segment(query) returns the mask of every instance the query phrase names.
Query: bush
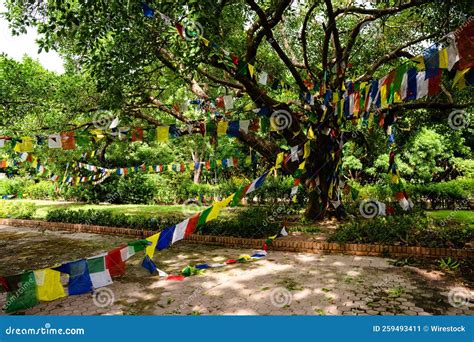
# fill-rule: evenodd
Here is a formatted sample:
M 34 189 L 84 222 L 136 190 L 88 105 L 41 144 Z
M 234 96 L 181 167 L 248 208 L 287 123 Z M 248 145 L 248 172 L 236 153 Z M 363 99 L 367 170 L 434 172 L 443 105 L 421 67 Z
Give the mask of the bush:
M 109 210 L 96 210 L 92 209 L 84 210 L 75 210 L 62 208 L 49 211 L 46 216 L 46 220 L 50 222 L 58 222 L 78 224 L 95 225 L 121 227 L 136 229 L 159 230 L 166 228 L 175 224 L 182 220 L 183 216 L 171 215 L 162 217 L 152 218 L 140 216 L 132 216 L 120 213 L 116 214 Z
M 462 248 L 466 242 L 474 240 L 474 227 L 444 226 L 437 226 L 431 225 L 426 215 L 423 211 L 415 211 L 389 216 L 381 216 L 371 219 L 364 219 L 354 220 L 337 228 L 335 232 L 329 237 L 329 241 L 343 243 L 366 243 L 399 244 L 413 246 L 440 247 L 449 247 Z
M 9 195 L 16 195 L 18 198 L 22 198 L 26 188 L 34 184 L 32 180 L 26 178 L 18 177 L 13 178 L 9 178 L 0 180 L 0 196 Z
M 0 217 L 3 218 L 31 219 L 36 211 L 36 206 L 32 203 L 24 202 L 15 202 L 5 201 L 1 200 L 0 203 Z
M 48 181 L 40 181 L 40 182 L 28 185 L 24 189 L 23 197 L 31 199 L 53 199 L 57 197 L 54 190 L 55 186 L 54 184 Z
M 64 187 L 61 194 L 66 200 L 70 200 L 91 203 L 108 202 L 114 204 L 148 204 L 152 203 L 154 194 L 157 189 L 156 183 L 151 180 L 148 174 L 130 174 L 126 176 L 111 176 L 111 178 L 100 184 L 80 184 L 76 186 L 72 186 Z
M 49 211 L 46 217 L 46 221 L 55 222 L 122 227 L 134 229 L 139 229 L 154 230 L 158 231 L 174 225 L 182 221 L 184 217 L 177 215 L 170 215 L 162 217 L 151 218 L 140 216 L 131 216 L 123 214 L 115 214 L 108 210 L 74 210 L 61 208 Z M 222 218 L 211 221 L 202 226 L 197 229 L 196 233 L 204 235 L 220 235 L 250 238 L 264 238 L 278 233 L 282 225 L 274 210 L 259 208 L 254 208 L 240 211 L 235 217 Z
M 276 234 L 281 230 L 282 224 L 280 220 L 278 209 L 264 208 L 252 208 L 244 210 L 240 210 L 236 216 L 236 217 L 219 218 L 213 221 L 211 221 L 198 228 L 197 233 L 203 235 L 208 235 L 229 236 L 247 238 L 265 238 Z

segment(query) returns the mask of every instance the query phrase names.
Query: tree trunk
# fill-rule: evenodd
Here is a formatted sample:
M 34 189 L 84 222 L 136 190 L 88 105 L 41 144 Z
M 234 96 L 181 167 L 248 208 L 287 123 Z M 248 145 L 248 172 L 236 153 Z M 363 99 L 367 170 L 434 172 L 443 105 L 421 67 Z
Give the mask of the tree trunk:
M 305 212 L 306 219 L 314 221 L 326 218 L 330 212 L 333 212 L 336 206 L 338 207 L 336 211 L 336 216 L 339 216 L 338 212 L 343 212 L 342 203 L 332 206 L 331 201 L 336 204 L 340 200 L 339 181 L 339 174 L 342 155 L 342 136 L 337 130 L 333 130 L 327 135 L 320 132 L 317 134 L 316 141 L 311 143 L 311 151 L 310 155 L 306 161 L 306 172 L 303 176 L 305 180 L 304 183 L 308 193 L 308 201 Z

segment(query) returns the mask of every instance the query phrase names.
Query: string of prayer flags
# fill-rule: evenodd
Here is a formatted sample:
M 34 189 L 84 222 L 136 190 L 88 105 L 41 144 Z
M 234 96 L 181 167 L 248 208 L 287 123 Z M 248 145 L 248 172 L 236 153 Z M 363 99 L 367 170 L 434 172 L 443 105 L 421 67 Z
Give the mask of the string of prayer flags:
M 25 272 L 21 274 L 7 277 L 0 277 L 0 287 L 7 291 L 7 299 L 6 312 L 12 312 L 27 309 L 37 304 L 39 300 L 48 301 L 63 297 L 67 294 L 60 281 L 60 273 L 69 274 L 68 288 L 67 295 L 77 295 L 91 292 L 95 289 L 112 284 L 113 277 L 123 275 L 125 271 L 126 261 L 137 252 L 145 250 L 145 257 L 141 265 L 151 273 L 158 272 L 159 277 L 165 277 L 169 280 L 183 280 L 184 276 L 172 276 L 158 269 L 152 259 L 155 250 L 161 250 L 167 248 L 172 244 L 188 236 L 194 232 L 197 226 L 216 217 L 220 210 L 234 201 L 235 193 L 230 196 L 208 208 L 202 212 L 198 213 L 176 225 L 168 228 L 145 239 L 130 242 L 126 245 L 115 248 L 106 253 L 85 259 L 64 263 L 57 267 Z M 242 193 L 248 194 L 262 186 L 271 169 L 248 185 L 242 188 Z M 226 264 L 256 260 L 267 255 L 265 251 L 258 251 L 250 255 L 242 255 L 236 260 L 228 260 Z M 204 269 L 224 266 L 224 264 L 200 264 L 199 267 L 190 266 L 189 275 L 198 274 Z M 286 235 L 284 228 L 279 234 L 269 238 L 271 241 L 277 237 Z

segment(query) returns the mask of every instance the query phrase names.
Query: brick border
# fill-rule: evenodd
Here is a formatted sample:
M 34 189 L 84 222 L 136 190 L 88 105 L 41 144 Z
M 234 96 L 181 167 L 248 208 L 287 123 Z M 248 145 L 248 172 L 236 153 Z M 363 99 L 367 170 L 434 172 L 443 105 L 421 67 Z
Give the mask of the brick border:
M 306 241 L 290 237 L 278 238 L 273 243 L 271 249 L 279 251 L 301 252 L 317 254 L 344 254 L 362 256 L 378 256 L 405 257 L 409 256 L 426 257 L 444 257 L 449 256 L 457 258 L 474 258 L 474 249 L 434 248 L 415 246 L 402 246 L 367 244 L 344 244 L 315 241 Z M 14 226 L 49 230 L 54 231 L 67 231 L 93 233 L 109 235 L 119 235 L 130 236 L 138 238 L 145 238 L 157 233 L 154 231 L 92 225 L 74 224 L 33 220 L 7 219 L 0 219 L 0 224 Z M 191 235 L 185 240 L 189 243 L 202 243 L 206 244 L 233 247 L 259 249 L 263 247 L 264 239 L 258 239 L 240 238 L 223 236 Z

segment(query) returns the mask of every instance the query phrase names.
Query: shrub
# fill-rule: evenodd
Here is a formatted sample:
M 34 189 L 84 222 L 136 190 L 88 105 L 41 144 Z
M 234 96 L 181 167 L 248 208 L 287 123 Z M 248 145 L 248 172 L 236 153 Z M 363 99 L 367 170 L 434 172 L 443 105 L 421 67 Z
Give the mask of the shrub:
M 381 216 L 371 219 L 359 219 L 340 226 L 336 230 L 329 238 L 330 242 L 351 243 L 367 243 L 400 244 L 414 246 L 439 247 L 449 247 L 462 248 L 466 242 L 474 240 L 474 226 L 461 227 L 457 226 L 436 226 L 431 224 L 423 211 L 415 211 L 389 216 Z
M 223 217 L 207 223 L 203 226 L 199 227 L 197 231 L 198 234 L 207 235 L 232 236 L 246 238 L 265 238 L 277 234 L 280 230 L 282 226 L 278 209 L 266 208 L 251 208 L 244 210 L 240 210 L 235 217 Z
M 3 218 L 31 219 L 36 211 L 35 204 L 26 202 L 15 202 L 5 201 L 1 200 L 0 203 L 0 217 Z
M 170 227 L 182 221 L 184 217 L 177 215 L 170 215 L 152 218 L 140 216 L 131 216 L 123 214 L 115 214 L 108 210 L 74 210 L 61 208 L 49 211 L 46 216 L 46 220 L 52 222 L 60 222 L 78 224 L 98 225 L 131 228 L 133 229 L 160 230 Z M 217 219 L 209 222 L 197 229 L 196 233 L 206 235 L 220 235 L 250 238 L 262 238 L 277 234 L 282 226 L 278 216 L 273 213 L 276 211 L 265 208 L 254 208 L 240 211 L 235 217 L 229 217 Z
M 0 196 L 9 195 L 15 195 L 19 198 L 22 198 L 26 188 L 34 184 L 32 180 L 26 178 L 18 177 L 10 178 L 0 180 Z
M 170 215 L 163 217 L 154 218 L 139 216 L 132 216 L 121 213 L 114 213 L 109 210 L 96 210 L 92 209 L 84 210 L 80 209 L 78 210 L 66 209 L 62 208 L 49 211 L 46 216 L 46 220 L 52 222 L 60 222 L 78 224 L 95 225 L 121 227 L 137 229 L 160 230 L 173 225 L 174 225 L 184 218 L 182 216 Z
M 48 181 L 40 181 L 40 182 L 28 185 L 24 189 L 23 197 L 31 199 L 53 199 L 57 197 L 54 190 L 55 186 L 54 184 Z

